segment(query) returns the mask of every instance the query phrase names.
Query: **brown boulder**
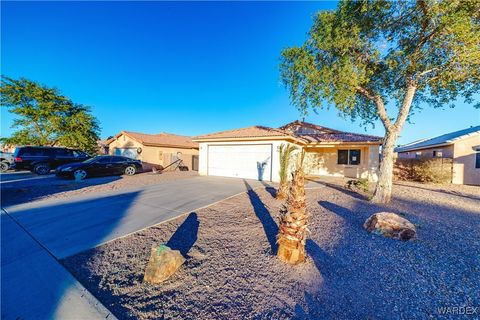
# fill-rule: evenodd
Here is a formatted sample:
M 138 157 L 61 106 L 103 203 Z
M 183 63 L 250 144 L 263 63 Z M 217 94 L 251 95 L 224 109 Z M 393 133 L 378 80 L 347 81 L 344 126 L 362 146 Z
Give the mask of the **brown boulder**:
M 406 219 L 401 217 L 395 213 L 385 212 L 379 212 L 381 213 L 376 213 L 369 217 L 364 224 L 364 228 L 368 231 L 384 235 L 382 236 L 398 239 L 404 241 L 410 240 L 416 236 L 416 228 L 411 222 Z
M 185 259 L 178 250 L 172 250 L 168 247 L 164 245 L 159 245 L 161 246 L 151 248 L 151 254 L 149 262 L 145 271 L 144 277 L 144 281 L 149 283 L 156 284 L 160 283 L 167 279 L 176 272 L 176 271 L 185 261 Z

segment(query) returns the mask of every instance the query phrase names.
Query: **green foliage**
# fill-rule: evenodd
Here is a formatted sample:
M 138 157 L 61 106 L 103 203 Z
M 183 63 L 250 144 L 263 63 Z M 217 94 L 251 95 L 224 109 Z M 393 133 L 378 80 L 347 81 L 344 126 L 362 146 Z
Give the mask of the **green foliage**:
M 416 87 L 413 107 L 418 107 L 420 102 L 426 102 L 435 107 L 443 107 L 454 102 L 456 98 L 463 97 L 467 103 L 473 102 L 473 95 L 480 91 L 480 17 L 479 2 L 475 0 L 458 0 L 440 1 L 432 0 L 402 1 L 342 1 L 336 11 L 321 12 L 316 15 L 307 40 L 302 46 L 283 50 L 280 69 L 283 82 L 290 91 L 291 100 L 304 115 L 311 107 L 314 111 L 331 103 L 344 115 L 370 123 L 379 118 L 377 98 L 381 98 L 385 105 L 391 101 L 400 109 L 409 85 Z
M 353 180 L 348 180 L 346 184 L 346 188 L 356 192 L 361 191 L 368 193 L 369 191 L 369 181 L 366 179 L 362 179 L 364 178 L 356 180 L 352 179 Z
M 0 89 L 1 97 L 0 103 L 2 107 L 6 107 L 9 111 L 17 116 L 13 123 L 12 128 L 19 128 L 8 138 L 2 138 L 3 143 L 18 145 L 30 145 L 53 146 L 57 145 L 82 149 L 88 152 L 96 153 L 99 128 L 97 119 L 92 115 L 88 106 L 77 104 L 59 93 L 56 89 L 47 87 L 23 78 L 17 80 L 2 76 Z
M 279 148 L 280 164 L 280 168 L 279 172 L 280 180 L 279 189 L 277 193 L 277 198 L 281 198 L 286 196 L 286 192 L 288 189 L 288 172 L 292 154 L 298 148 L 291 144 L 284 144 L 282 143 Z

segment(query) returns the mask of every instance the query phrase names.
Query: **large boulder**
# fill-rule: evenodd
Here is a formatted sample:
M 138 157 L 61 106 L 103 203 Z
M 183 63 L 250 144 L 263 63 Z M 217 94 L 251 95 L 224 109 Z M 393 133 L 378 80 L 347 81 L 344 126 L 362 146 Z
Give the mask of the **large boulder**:
M 394 213 L 388 212 L 379 212 L 381 213 L 376 213 L 369 217 L 364 224 L 364 228 L 368 231 L 377 233 L 387 237 L 393 238 L 405 241 L 415 238 L 416 234 L 416 228 L 411 222 L 404 218 Z
M 164 245 L 159 245 L 161 246 L 151 248 L 151 254 L 149 262 L 145 271 L 144 277 L 144 281 L 149 283 L 156 284 L 160 283 L 167 279 L 176 272 L 179 267 L 185 262 L 185 259 L 178 250 L 172 250 L 168 247 Z

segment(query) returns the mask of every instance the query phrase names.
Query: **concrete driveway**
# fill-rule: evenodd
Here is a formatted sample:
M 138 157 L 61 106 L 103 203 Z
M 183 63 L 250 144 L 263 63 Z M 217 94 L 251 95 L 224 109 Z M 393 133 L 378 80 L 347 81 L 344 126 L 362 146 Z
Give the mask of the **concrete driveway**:
M 255 187 L 264 186 L 262 182 L 237 179 L 205 177 L 196 177 L 188 178 L 145 187 L 72 198 L 65 200 L 53 200 L 37 201 L 3 208 L 1 216 L 2 273 L 1 290 L 2 302 L 1 311 L 3 319 L 116 319 L 113 315 L 97 300 L 69 273 L 65 270 L 58 260 L 115 239 L 225 199 Z
M 245 191 L 250 187 L 255 188 L 265 184 L 258 181 L 231 178 L 209 177 L 195 177 L 167 182 L 161 184 L 134 189 L 77 197 L 62 201 L 54 200 L 38 201 L 4 208 L 4 210 L 55 257 L 61 259 L 117 238 L 148 227 L 211 204 Z
M 55 176 L 54 174 L 45 175 L 41 176 L 36 174 L 29 171 L 10 171 L 6 172 L 0 173 L 0 184 L 4 185 L 5 184 L 23 181 L 41 180 L 45 179 L 49 179 L 53 180 Z

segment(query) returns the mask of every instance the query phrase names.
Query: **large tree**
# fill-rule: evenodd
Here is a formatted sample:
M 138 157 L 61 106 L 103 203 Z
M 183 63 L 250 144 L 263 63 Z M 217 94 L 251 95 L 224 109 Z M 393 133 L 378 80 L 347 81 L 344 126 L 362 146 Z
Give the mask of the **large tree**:
M 480 91 L 480 6 L 478 0 L 419 0 L 415 1 L 342 1 L 335 11 L 321 12 L 316 15 L 307 39 L 302 46 L 287 48 L 282 53 L 281 73 L 283 82 L 290 91 L 292 101 L 304 114 L 311 108 L 315 110 L 332 104 L 343 114 L 370 124 L 379 118 L 385 129 L 379 178 L 372 201 L 383 204 L 391 199 L 394 147 L 404 125 L 414 109 L 422 104 L 437 107 L 451 106 L 459 97 L 464 98 L 467 103 L 473 103 L 474 95 Z M 477 100 L 476 107 L 480 106 Z
M 92 153 L 96 153 L 99 128 L 98 121 L 91 113 L 89 107 L 75 103 L 59 93 L 57 89 L 47 87 L 32 81 L 22 78 L 18 80 L 2 76 L 0 91 L 1 95 L 0 104 L 16 116 L 11 127 L 17 129 L 9 138 L 2 138 L 2 142 L 9 144 L 20 145 L 61 146 L 78 148 Z

